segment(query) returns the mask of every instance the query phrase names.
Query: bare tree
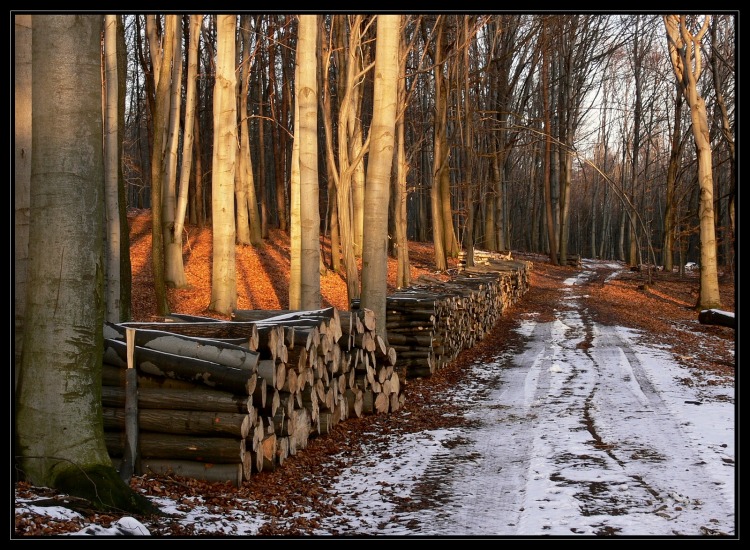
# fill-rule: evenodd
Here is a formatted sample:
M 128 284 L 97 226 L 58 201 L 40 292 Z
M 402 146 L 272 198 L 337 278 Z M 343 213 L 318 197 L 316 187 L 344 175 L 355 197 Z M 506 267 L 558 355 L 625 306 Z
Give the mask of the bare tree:
M 698 157 L 698 179 L 700 190 L 699 222 L 700 226 L 700 295 L 696 306 L 701 309 L 708 309 L 720 307 L 721 303 L 718 280 L 713 198 L 712 153 L 705 102 L 698 89 L 698 81 L 703 70 L 701 44 L 704 36 L 709 28 L 711 16 L 704 16 L 702 22 L 692 19 L 689 23 L 687 15 L 666 15 L 664 19 L 667 35 L 668 46 L 674 72 L 690 107 L 694 141 Z

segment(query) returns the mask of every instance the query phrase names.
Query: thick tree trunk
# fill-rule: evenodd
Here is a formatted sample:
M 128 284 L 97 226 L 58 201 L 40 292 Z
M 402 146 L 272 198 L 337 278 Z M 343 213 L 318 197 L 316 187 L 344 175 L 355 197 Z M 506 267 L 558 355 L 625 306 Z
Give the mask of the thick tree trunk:
M 318 176 L 317 106 L 318 102 L 316 53 L 318 32 L 318 17 L 314 15 L 301 15 L 299 22 L 297 61 L 299 68 L 299 78 L 296 95 L 299 108 L 300 221 L 301 233 L 300 238 L 301 246 L 300 250 L 301 290 L 300 303 L 301 309 L 318 309 L 321 303 L 320 282 L 320 224 Z
M 109 459 L 101 427 L 101 403 L 97 389 L 101 375 L 101 330 L 104 320 L 103 251 L 104 219 L 101 90 L 101 15 L 34 15 L 32 41 L 33 60 L 32 103 L 36 108 L 32 121 L 32 147 L 34 151 L 31 174 L 28 287 L 22 362 L 17 391 L 16 420 L 19 471 L 33 485 L 50 487 L 89 499 L 98 510 L 116 508 L 138 513 L 155 511 L 148 500 L 132 491 L 118 477 Z
M 29 213 L 32 149 L 32 27 L 32 15 L 15 15 L 14 28 L 14 152 L 14 380 L 17 388 L 23 345 L 23 328 L 26 306 L 26 292 L 28 276 L 29 247 Z
M 218 15 L 218 38 L 215 88 L 214 93 L 214 146 L 212 179 L 213 247 L 212 290 L 210 309 L 228 316 L 236 306 L 235 233 L 235 219 L 234 188 L 237 134 L 235 86 L 235 47 L 236 15 Z
M 362 306 L 375 312 L 378 335 L 388 335 L 385 328 L 386 320 L 388 224 L 387 216 L 388 210 L 382 206 L 389 204 L 390 182 L 394 152 L 395 119 L 396 115 L 400 16 L 380 14 L 377 20 L 377 40 L 375 64 L 375 77 L 373 107 L 373 118 L 371 130 L 372 144 L 367 171 L 367 183 L 365 197 L 365 225 L 362 278 Z

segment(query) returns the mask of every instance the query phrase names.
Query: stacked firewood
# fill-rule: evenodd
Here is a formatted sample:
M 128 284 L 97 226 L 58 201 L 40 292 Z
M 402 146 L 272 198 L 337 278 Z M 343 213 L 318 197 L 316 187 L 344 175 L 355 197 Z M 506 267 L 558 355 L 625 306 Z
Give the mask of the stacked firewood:
M 104 328 L 102 398 L 105 438 L 110 455 L 124 477 L 130 472 L 174 473 L 198 479 L 243 483 L 255 472 L 275 468 L 307 446 L 309 438 L 329 432 L 338 422 L 365 414 L 380 414 L 396 411 L 405 403 L 404 383 L 407 377 L 427 377 L 485 336 L 508 307 L 518 301 L 528 289 L 530 264 L 487 255 L 472 267 L 465 267 L 448 282 L 425 276 L 387 297 L 386 338 L 377 333 L 374 313 L 354 301 L 350 312 L 327 308 L 313 311 L 235 310 L 231 321 L 180 314 L 171 315 L 162 322 L 107 323 Z
M 135 329 L 132 361 L 137 371 L 139 471 L 173 472 L 201 479 L 231 481 L 238 484 L 255 472 L 274 468 L 308 444 L 308 438 L 328 432 L 335 424 L 350 417 L 398 410 L 405 398 L 395 369 L 396 354 L 375 331 L 375 318 L 370 310 L 340 313 L 334 308 L 313 311 L 235 310 L 232 322 L 185 315 L 173 315 L 165 322 L 106 324 L 102 398 L 107 446 L 114 461 L 119 461 L 127 447 L 123 430 L 126 424 L 125 375 L 128 364 L 126 329 Z
M 438 369 L 455 359 L 462 350 L 472 347 L 487 334 L 499 319 L 505 309 L 518 301 L 529 288 L 529 263 L 493 258 L 488 255 L 483 265 L 464 268 L 448 282 L 422 276 L 411 286 L 389 295 L 386 302 L 386 323 L 388 343 L 393 346 L 399 356 L 398 366 L 403 375 L 408 378 L 430 376 Z

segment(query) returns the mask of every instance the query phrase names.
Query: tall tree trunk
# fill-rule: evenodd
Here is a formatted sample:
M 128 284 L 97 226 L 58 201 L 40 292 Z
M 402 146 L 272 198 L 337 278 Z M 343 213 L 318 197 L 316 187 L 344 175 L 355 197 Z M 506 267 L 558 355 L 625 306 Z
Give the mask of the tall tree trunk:
M 290 214 L 286 197 L 286 188 L 285 184 L 287 171 L 287 166 L 294 165 L 294 160 L 286 161 L 294 154 L 289 152 L 287 127 L 289 120 L 289 111 L 293 100 L 290 81 L 286 73 L 290 60 L 290 49 L 288 44 L 280 44 L 281 50 L 283 76 L 281 86 L 281 107 L 280 128 L 278 134 L 278 151 L 277 156 L 279 164 L 276 193 L 277 205 L 280 227 L 281 231 L 289 231 Z M 292 16 L 287 15 L 286 19 L 292 19 Z M 290 172 L 290 181 L 294 178 Z M 290 185 L 290 199 L 291 204 L 291 182 Z
M 20 461 L 19 470 L 31 484 L 59 489 L 75 496 L 86 496 L 99 509 L 114 508 L 136 512 L 153 511 L 153 505 L 122 482 L 112 466 L 104 440 L 101 403 L 97 389 L 101 379 L 102 337 L 105 304 L 103 251 L 104 221 L 101 77 L 101 15 L 37 15 L 33 17 L 32 147 L 34 151 L 31 175 L 28 282 L 22 365 L 18 382 L 16 415 L 17 445 Z
M 541 40 L 542 56 L 542 87 L 544 127 L 545 142 L 544 151 L 544 190 L 546 211 L 547 231 L 549 248 L 550 262 L 554 265 L 558 265 L 558 257 L 556 243 L 556 227 L 554 221 L 553 212 L 551 180 L 551 151 L 552 147 L 549 96 L 549 69 L 547 31 L 547 27 L 548 23 L 545 19 L 542 23 L 542 36 Z
M 212 285 L 210 309 L 228 316 L 236 306 L 235 218 L 234 189 L 237 143 L 235 49 L 236 15 L 218 15 L 217 24 L 217 42 L 216 75 L 214 93 L 214 138 L 212 180 L 213 254 Z
M 339 106 L 338 143 L 338 173 L 336 180 L 340 239 L 349 303 L 360 296 L 354 229 L 355 225 L 352 182 L 355 173 L 364 153 L 364 146 L 351 144 L 362 138 L 355 134 L 355 125 L 354 120 L 359 118 L 361 103 L 358 99 L 361 94 L 356 84 L 365 72 L 358 59 L 361 54 L 361 34 L 362 16 L 357 15 L 352 19 L 349 40 L 345 41 L 346 16 L 336 16 L 336 42 L 341 53 L 337 55 L 337 64 L 339 68 L 338 94 L 342 96 Z M 329 163 L 333 164 L 333 141 L 330 137 L 327 146 Z
M 127 82 L 127 49 L 122 15 L 117 15 L 116 39 L 118 82 L 118 136 L 117 140 L 118 146 L 117 150 L 118 158 L 117 168 L 118 174 L 118 185 L 120 236 L 120 260 L 119 264 L 120 274 L 120 321 L 131 320 L 132 274 L 130 255 L 130 249 L 129 228 L 127 216 L 128 203 L 127 198 L 127 185 L 123 172 L 123 144 L 125 140 L 125 109 Z
M 29 248 L 29 213 L 32 149 L 32 15 L 14 15 L 14 201 L 14 380 L 17 388 L 23 345 L 23 328 L 26 306 L 26 295 L 28 276 Z
M 268 239 L 268 216 L 267 177 L 265 161 L 265 154 L 266 148 L 265 133 L 264 88 L 264 71 L 260 68 L 257 79 L 259 100 L 258 103 L 258 139 L 259 143 L 258 154 L 258 173 L 260 204 L 260 225 L 261 239 Z
M 320 224 L 318 179 L 317 112 L 318 95 L 317 86 L 317 63 L 316 59 L 318 23 L 318 15 L 299 15 L 299 22 L 297 52 L 297 64 L 299 68 L 299 78 L 296 82 L 296 101 L 299 105 L 299 134 L 295 134 L 295 141 L 299 140 L 300 204 L 300 257 L 301 287 L 300 301 L 301 309 L 311 310 L 320 308 L 321 301 L 320 286 Z
M 165 264 L 165 280 L 168 285 L 174 288 L 183 288 L 187 286 L 187 280 L 185 274 L 182 253 L 181 239 L 177 239 L 174 232 L 177 204 L 177 163 L 180 127 L 180 117 L 182 98 L 182 68 L 183 62 L 181 33 L 176 31 L 181 21 L 181 16 L 175 15 L 166 16 L 174 21 L 174 31 L 172 35 L 174 46 L 173 63 L 171 69 L 171 93 L 166 154 L 164 166 L 164 179 L 162 197 L 163 218 L 162 229 L 164 242 Z M 167 67 L 163 67 L 162 75 L 167 76 Z
M 105 104 L 104 142 L 105 198 L 106 240 L 105 286 L 106 302 L 105 317 L 107 321 L 116 323 L 120 321 L 120 294 L 121 288 L 120 255 L 121 251 L 120 240 L 121 231 L 120 218 L 118 165 L 120 161 L 119 151 L 118 100 L 117 35 L 117 19 L 115 15 L 104 15 L 104 54 L 106 99 Z
M 396 179 L 394 183 L 395 201 L 395 241 L 397 248 L 397 265 L 396 288 L 407 288 L 411 283 L 411 279 L 407 227 L 407 178 L 409 170 L 409 165 L 406 159 L 405 146 L 405 122 L 404 124 L 406 101 L 405 73 L 406 69 L 406 52 L 404 40 L 399 40 L 399 57 L 398 98 L 397 104 L 401 111 L 396 121 Z
M 666 272 L 671 273 L 674 268 L 673 262 L 674 254 L 674 243 L 676 228 L 676 205 L 675 192 L 677 176 L 682 148 L 682 135 L 681 128 L 683 97 L 681 90 L 678 85 L 676 92 L 674 123 L 672 134 L 670 157 L 666 177 L 666 201 L 664 217 L 664 230 L 662 257 L 662 264 Z
M 731 126 L 722 88 L 719 71 L 720 61 L 717 52 L 718 46 L 716 32 L 718 17 L 714 17 L 710 28 L 711 44 L 711 57 L 712 79 L 716 97 L 716 102 L 721 115 L 721 124 L 722 134 L 727 144 L 729 150 L 730 164 L 730 188 L 728 206 L 728 212 L 730 228 L 730 235 L 735 256 L 737 251 L 737 242 L 735 226 L 735 213 L 736 191 L 737 184 L 736 171 L 735 149 L 734 132 Z
M 245 202 L 236 204 L 238 209 L 243 208 L 247 213 L 250 244 L 257 247 L 262 245 L 262 238 L 261 223 L 253 174 L 249 137 L 248 110 L 248 100 L 251 62 L 249 57 L 250 41 L 249 16 L 242 14 L 241 19 L 241 32 L 243 52 L 243 63 L 240 105 L 240 121 L 241 133 L 239 166 L 240 178 L 240 184 L 244 189 Z
M 164 179 L 163 170 L 165 155 L 166 130 L 169 117 L 169 103 L 170 81 L 169 68 L 172 64 L 176 16 L 167 16 L 163 41 L 163 47 L 159 47 L 155 28 L 149 33 L 149 37 L 156 92 L 152 110 L 153 126 L 153 142 L 151 164 L 152 251 L 152 266 L 157 314 L 166 315 L 169 311 L 166 288 L 165 251 L 162 228 L 163 220 L 163 206 L 162 199 Z M 147 15 L 147 23 L 152 19 Z
M 202 15 L 191 14 L 189 19 L 188 66 L 186 84 L 185 115 L 183 137 L 182 160 L 180 171 L 179 186 L 174 224 L 171 237 L 175 243 L 175 247 L 181 251 L 183 246 L 182 236 L 187 209 L 190 177 L 192 170 L 193 146 L 196 127 L 196 82 L 198 67 L 198 48 L 200 37 L 200 31 Z M 184 267 L 180 253 L 179 265 L 183 266 L 182 273 L 184 278 Z
M 294 106 L 293 141 L 291 158 L 289 195 L 290 199 L 290 221 L 289 225 L 290 241 L 290 271 L 289 294 L 289 310 L 302 310 L 302 304 L 301 238 L 300 187 L 300 165 L 299 161 L 300 141 L 300 125 L 299 102 L 295 97 Z M 300 64 L 299 60 L 295 60 L 295 84 L 299 81 Z
M 197 225 L 202 228 L 206 222 L 206 211 L 204 194 L 202 153 L 201 142 L 199 107 L 198 101 L 196 103 L 194 121 L 194 144 L 195 148 L 194 157 L 195 168 L 194 172 L 195 188 L 196 220 Z
M 700 294 L 696 307 L 700 309 L 709 309 L 721 307 L 718 278 L 714 216 L 713 194 L 712 154 L 705 101 L 698 91 L 698 82 L 702 69 L 701 41 L 710 24 L 711 16 L 705 16 L 702 27 L 694 34 L 688 29 L 685 15 L 669 15 L 664 17 L 668 38 L 668 44 L 673 68 L 678 81 L 681 85 L 690 108 L 694 140 L 698 159 L 698 179 L 700 191 L 699 212 L 700 240 Z
M 435 86 L 435 115 L 433 127 L 433 157 L 431 191 L 430 190 L 435 266 L 437 270 L 442 271 L 447 270 L 447 248 L 445 244 L 448 240 L 443 211 L 441 185 L 441 175 L 447 162 L 447 140 L 445 139 L 447 110 L 447 96 L 443 91 L 444 80 L 442 75 L 443 67 L 443 38 L 444 16 L 439 16 L 440 20 L 436 24 L 436 38 L 433 70 Z
M 372 145 L 367 171 L 367 181 L 365 193 L 365 233 L 363 237 L 362 307 L 374 310 L 377 326 L 377 333 L 387 339 L 386 323 L 388 223 L 386 206 L 389 202 L 390 181 L 394 150 L 394 141 L 397 93 L 400 16 L 379 14 L 377 18 L 377 29 L 373 102 L 373 117 L 371 129 Z

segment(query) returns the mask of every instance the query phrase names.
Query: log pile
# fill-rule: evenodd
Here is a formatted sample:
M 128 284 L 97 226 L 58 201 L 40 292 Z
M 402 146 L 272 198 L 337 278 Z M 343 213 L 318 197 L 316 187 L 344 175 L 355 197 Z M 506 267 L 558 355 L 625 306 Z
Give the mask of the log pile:
M 140 464 L 135 470 L 163 472 L 168 470 L 201 479 L 231 481 L 236 484 L 249 479 L 252 473 L 275 468 L 308 444 L 308 438 L 329 432 L 339 422 L 351 417 L 395 411 L 403 404 L 405 397 L 395 368 L 396 354 L 376 332 L 373 311 L 340 314 L 335 308 L 312 311 L 235 310 L 232 322 L 175 314 L 163 322 L 106 323 L 104 330 L 104 358 L 102 398 L 107 446 L 114 462 L 120 462 L 127 447 L 124 430 L 126 421 L 125 376 L 127 365 L 126 329 L 135 329 L 134 365 L 138 375 L 138 441 Z
M 396 411 L 405 403 L 405 379 L 429 376 L 484 337 L 497 322 L 505 309 L 519 300 L 528 289 L 530 264 L 487 253 L 473 267 L 464 267 L 448 282 L 425 276 L 387 297 L 386 337 L 377 333 L 374 312 L 353 301 L 350 312 L 327 308 L 312 311 L 234 310 L 231 321 L 174 313 L 161 322 L 105 323 L 102 388 L 102 402 L 106 445 L 114 463 L 125 477 L 131 472 L 171 473 L 212 481 L 230 481 L 238 486 L 254 473 L 275 468 L 307 446 L 309 438 L 328 433 L 338 422 L 368 414 L 382 414 Z
M 505 309 L 518 301 L 529 288 L 529 275 L 530 263 L 510 260 L 485 253 L 481 264 L 462 268 L 457 275 L 447 282 L 422 276 L 413 285 L 389 295 L 386 302 L 386 323 L 388 343 L 394 347 L 398 356 L 398 370 L 406 378 L 427 377 L 455 359 L 462 350 L 472 347 L 486 335 L 499 319 Z

